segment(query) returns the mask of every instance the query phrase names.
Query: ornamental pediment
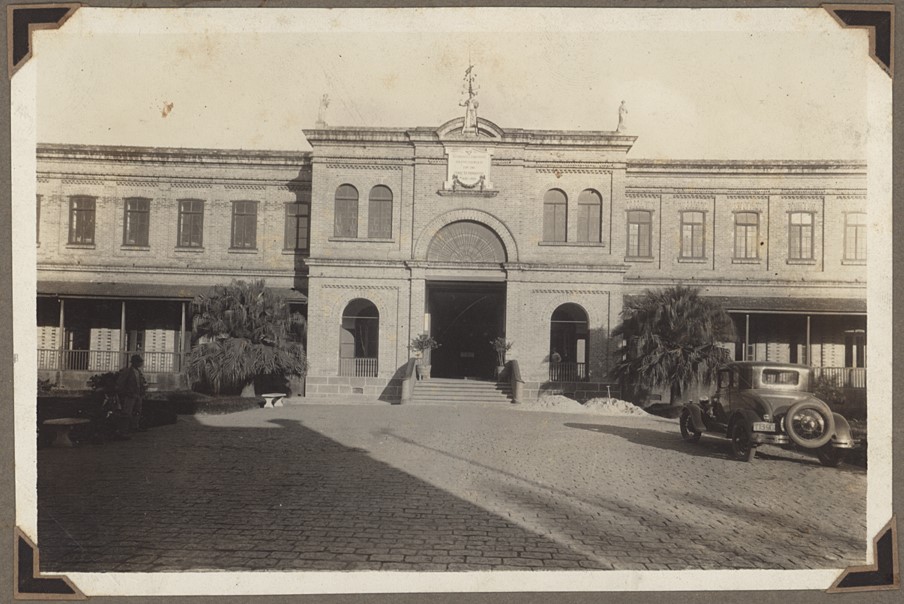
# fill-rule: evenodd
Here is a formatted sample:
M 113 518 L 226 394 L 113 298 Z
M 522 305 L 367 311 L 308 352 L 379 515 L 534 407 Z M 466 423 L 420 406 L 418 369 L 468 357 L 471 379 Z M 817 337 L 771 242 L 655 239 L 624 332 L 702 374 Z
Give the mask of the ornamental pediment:
M 504 132 L 499 126 L 488 120 L 479 117 L 477 118 L 476 135 L 472 131 L 468 131 L 465 127 L 465 117 L 461 116 L 453 119 L 440 126 L 436 131 L 438 138 L 442 140 L 467 141 L 473 141 L 476 139 L 490 139 L 501 140 L 504 136 Z

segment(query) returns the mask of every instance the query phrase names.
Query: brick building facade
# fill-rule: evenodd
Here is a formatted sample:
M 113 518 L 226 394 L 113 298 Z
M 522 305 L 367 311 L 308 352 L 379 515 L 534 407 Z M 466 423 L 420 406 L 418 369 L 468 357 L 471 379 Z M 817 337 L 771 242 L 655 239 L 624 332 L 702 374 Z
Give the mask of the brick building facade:
M 501 335 L 514 343 L 507 359 L 517 360 L 528 397 L 544 391 L 572 392 L 584 398 L 606 389 L 617 343 L 609 339 L 626 297 L 675 283 L 696 284 L 708 296 L 717 297 L 734 316 L 741 341 L 727 344 L 737 357 L 809 363 L 852 390 L 865 387 L 866 287 L 866 167 L 857 162 L 650 161 L 628 158 L 635 138 L 621 133 L 504 129 L 485 119 L 469 124 L 461 117 L 436 128 L 328 128 L 304 131 L 313 151 L 302 153 L 40 146 L 38 151 L 40 367 L 46 371 L 93 371 L 99 351 L 145 350 L 174 360 L 159 373 L 179 375 L 178 359 L 187 346 L 185 305 L 200 289 L 235 278 L 266 278 L 269 285 L 307 304 L 309 368 L 305 395 L 361 394 L 395 400 L 410 356 L 409 340 L 428 332 L 443 345 L 429 356 L 435 377 L 492 379 L 496 362 L 489 340 Z M 90 223 L 94 238 L 83 240 Z

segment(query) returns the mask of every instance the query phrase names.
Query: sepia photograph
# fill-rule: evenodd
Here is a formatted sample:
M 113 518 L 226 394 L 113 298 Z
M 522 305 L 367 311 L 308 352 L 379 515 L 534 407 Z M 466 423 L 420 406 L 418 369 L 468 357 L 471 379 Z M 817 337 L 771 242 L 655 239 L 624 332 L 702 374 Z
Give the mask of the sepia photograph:
M 382 8 L 376 9 L 115 9 L 60 4 L 42 28 L 29 28 L 30 46 L 12 76 L 16 526 L 41 573 L 63 578 L 72 595 L 228 595 L 491 591 L 546 591 L 830 589 L 846 569 L 874 563 L 873 540 L 892 520 L 891 67 L 874 33 L 831 9 Z

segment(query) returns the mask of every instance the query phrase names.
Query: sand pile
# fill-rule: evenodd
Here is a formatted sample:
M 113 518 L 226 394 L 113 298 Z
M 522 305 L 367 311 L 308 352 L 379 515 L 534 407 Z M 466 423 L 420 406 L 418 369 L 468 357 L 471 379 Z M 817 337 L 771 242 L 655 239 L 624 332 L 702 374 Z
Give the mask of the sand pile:
M 520 407 L 525 410 L 536 411 L 550 411 L 568 413 L 579 413 L 601 415 L 620 415 L 649 416 L 646 412 L 632 403 L 614 398 L 598 398 L 592 399 L 583 404 L 573 399 L 560 395 L 545 395 L 536 400 L 524 401 Z

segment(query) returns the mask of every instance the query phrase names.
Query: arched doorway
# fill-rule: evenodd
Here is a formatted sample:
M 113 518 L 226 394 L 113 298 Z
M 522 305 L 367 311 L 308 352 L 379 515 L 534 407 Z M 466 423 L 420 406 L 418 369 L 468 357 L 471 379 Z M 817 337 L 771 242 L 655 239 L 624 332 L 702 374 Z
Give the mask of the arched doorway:
M 348 304 L 343 312 L 341 321 L 339 355 L 339 375 L 351 377 L 376 377 L 378 373 L 379 313 L 375 305 L 367 299 L 355 299 Z
M 461 220 L 449 224 L 438 230 L 431 240 L 427 249 L 427 261 L 446 267 L 453 263 L 462 267 L 461 276 L 428 279 L 426 287 L 426 312 L 430 333 L 441 346 L 431 353 L 432 375 L 439 378 L 495 379 L 496 354 L 490 341 L 505 334 L 505 281 L 500 267 L 507 259 L 506 248 L 499 236 L 489 227 L 479 222 L 468 220 Z M 495 281 L 483 274 L 481 280 L 471 276 L 481 271 L 495 273 Z
M 587 363 L 589 353 L 589 325 L 587 312 L 579 305 L 572 303 L 565 303 L 556 308 L 552 315 L 550 324 L 549 381 L 557 382 L 580 381 L 588 378 Z

